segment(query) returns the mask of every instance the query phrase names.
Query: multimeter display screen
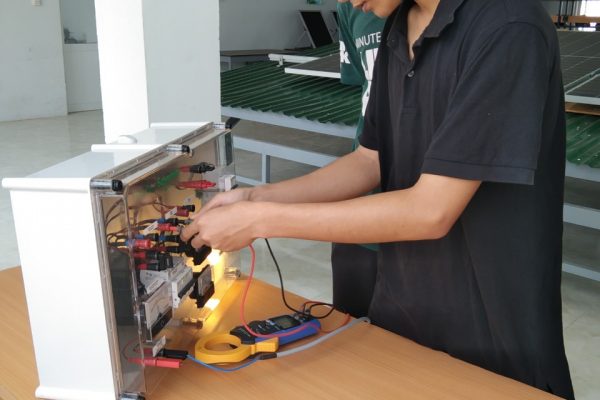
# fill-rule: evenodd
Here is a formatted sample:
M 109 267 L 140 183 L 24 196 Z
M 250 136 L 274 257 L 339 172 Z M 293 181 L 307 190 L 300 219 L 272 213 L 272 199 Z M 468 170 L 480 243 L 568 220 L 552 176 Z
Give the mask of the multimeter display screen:
M 271 319 L 271 321 L 278 325 L 283 330 L 291 328 L 300 325 L 300 323 L 295 319 L 289 316 L 285 315 L 277 317 Z

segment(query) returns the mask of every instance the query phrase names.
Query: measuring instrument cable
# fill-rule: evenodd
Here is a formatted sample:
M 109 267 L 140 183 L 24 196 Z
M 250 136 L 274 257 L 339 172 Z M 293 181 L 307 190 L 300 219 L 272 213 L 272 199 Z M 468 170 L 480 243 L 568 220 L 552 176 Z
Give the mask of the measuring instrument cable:
M 317 333 L 320 329 L 320 324 L 317 319 L 307 314 L 292 308 L 286 303 L 287 307 L 295 311 L 295 315 L 284 315 L 261 321 L 254 321 L 246 323 L 244 315 L 244 307 L 247 293 L 253 277 L 255 262 L 255 250 L 250 244 L 251 260 L 251 268 L 241 301 L 240 314 L 242 325 L 233 329 L 228 333 L 216 333 L 200 339 L 195 346 L 195 357 L 190 355 L 186 357 L 199 364 L 218 371 L 231 372 L 239 370 L 260 360 L 285 357 L 306 350 L 323 342 L 361 322 L 371 322 L 367 317 L 359 318 L 354 320 L 326 335 L 320 337 L 313 341 L 289 350 L 278 351 L 280 345 L 286 344 Z M 240 362 L 251 357 L 249 362 L 233 368 L 223 368 L 211 364 L 218 364 Z M 269 245 L 268 247 L 274 260 L 275 260 Z M 229 345 L 230 349 L 222 350 Z

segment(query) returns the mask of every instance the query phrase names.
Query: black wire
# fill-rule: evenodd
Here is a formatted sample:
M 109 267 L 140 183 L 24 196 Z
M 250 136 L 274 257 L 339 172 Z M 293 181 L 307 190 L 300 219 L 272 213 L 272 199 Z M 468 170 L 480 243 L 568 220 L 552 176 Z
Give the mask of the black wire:
M 318 302 L 318 303 L 311 304 L 308 309 L 308 314 L 312 316 L 313 318 L 318 319 L 323 319 L 331 315 L 335 309 L 334 308 L 332 304 L 322 302 Z M 316 316 L 312 314 L 312 308 L 318 306 L 326 306 L 330 308 L 328 312 L 321 316 Z
M 110 219 L 109 219 L 110 215 L 117 207 L 122 205 L 123 204 L 118 201 L 116 201 L 111 207 L 106 214 L 105 220 L 109 220 L 106 224 L 106 226 L 115 218 L 119 215 L 120 215 L 120 212 L 116 212 L 118 213 Z
M 108 227 L 110 223 L 121 215 L 122 214 L 118 213 L 114 215 L 111 218 L 107 219 L 105 226 Z
M 139 229 L 146 224 L 149 224 L 146 226 L 150 226 L 152 223 L 157 222 L 158 219 L 148 219 L 137 222 L 136 224 L 133 224 L 135 227 Z
M 288 304 L 285 295 L 283 280 L 280 267 L 272 250 L 269 241 L 265 237 L 264 241 L 265 240 L 267 247 L 276 267 L 280 282 L 281 294 L 284 303 L 287 308 L 296 313 L 311 317 L 317 319 L 322 319 L 327 317 L 333 313 L 334 309 L 333 305 L 328 303 L 320 302 L 316 302 L 312 304 L 308 307 L 308 312 L 305 306 L 302 311 L 295 309 Z M 316 316 L 312 314 L 312 308 L 318 306 L 326 306 L 331 308 L 325 315 L 321 316 Z
M 303 311 L 297 310 L 289 305 L 286 300 L 284 287 L 283 280 L 281 272 L 279 265 L 271 248 L 269 241 L 266 238 L 264 239 L 267 245 L 267 247 L 276 267 L 280 282 L 281 295 L 284 303 L 287 308 L 292 311 L 299 314 L 305 314 Z

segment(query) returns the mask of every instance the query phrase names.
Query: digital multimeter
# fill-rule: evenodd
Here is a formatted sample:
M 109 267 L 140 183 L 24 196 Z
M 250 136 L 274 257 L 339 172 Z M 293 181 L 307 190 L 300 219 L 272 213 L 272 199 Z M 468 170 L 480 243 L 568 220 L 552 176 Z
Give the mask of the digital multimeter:
M 293 334 L 279 337 L 279 344 L 284 345 L 312 335 L 317 334 L 320 328 L 320 324 L 318 320 L 310 316 L 302 314 L 296 314 L 292 315 L 283 315 L 271 318 L 265 320 L 253 321 L 248 324 L 252 331 L 262 335 L 281 334 L 296 330 L 301 327 L 307 325 L 306 327 Z M 238 326 L 230 331 L 230 334 L 239 337 L 243 344 L 252 344 L 268 339 L 254 336 L 244 326 Z

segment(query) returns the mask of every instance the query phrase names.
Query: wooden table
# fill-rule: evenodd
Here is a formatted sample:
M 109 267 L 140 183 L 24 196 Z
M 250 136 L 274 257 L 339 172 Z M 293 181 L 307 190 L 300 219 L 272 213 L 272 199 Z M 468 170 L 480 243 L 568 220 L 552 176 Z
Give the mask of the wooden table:
M 600 16 L 584 16 L 578 15 L 580 16 L 568 16 L 567 19 L 567 23 L 574 24 L 583 24 L 600 23 Z
M 471 399 L 475 400 L 516 399 L 557 399 L 551 395 L 515 381 L 500 376 L 419 345 L 411 341 L 371 325 L 359 324 L 310 350 L 284 358 L 262 361 L 235 373 L 219 373 L 208 370 L 190 362 L 185 362 L 183 368 L 169 372 L 158 387 L 146 396 L 149 400 L 214 399 L 263 399 L 267 394 L 276 398 L 297 399 Z M 4 400 L 31 400 L 38 383 L 20 267 L 0 272 L 0 397 Z M 263 318 L 284 313 L 278 289 L 258 281 L 251 286 L 248 300 L 247 319 Z M 236 283 L 201 331 L 221 331 L 239 323 L 239 293 L 244 281 Z M 323 323 L 325 328 L 337 325 L 344 317 L 337 313 Z M 298 305 L 302 298 L 291 294 L 288 301 Z M 82 358 L 82 369 L 86 361 Z

